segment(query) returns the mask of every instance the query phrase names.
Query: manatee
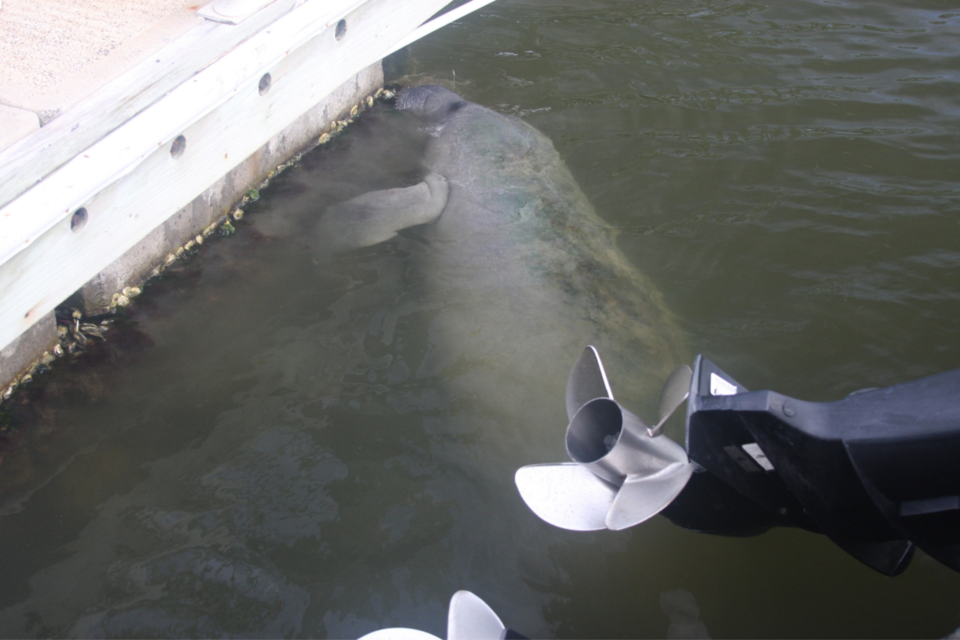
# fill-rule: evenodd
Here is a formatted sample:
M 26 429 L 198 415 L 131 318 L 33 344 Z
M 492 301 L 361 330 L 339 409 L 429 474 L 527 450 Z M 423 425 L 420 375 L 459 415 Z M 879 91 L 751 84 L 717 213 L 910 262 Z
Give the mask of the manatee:
M 408 228 L 421 242 L 412 259 L 425 294 L 443 307 L 431 327 L 430 347 L 417 372 L 420 376 L 470 369 L 455 362 L 486 363 L 495 376 L 467 376 L 474 392 L 527 397 L 551 393 L 562 416 L 564 379 L 583 346 L 594 343 L 602 352 L 609 370 L 618 376 L 614 386 L 645 401 L 655 400 L 664 379 L 681 359 L 680 334 L 657 289 L 629 263 L 615 245 L 612 230 L 597 215 L 549 139 L 524 121 L 471 102 L 440 86 L 426 85 L 401 90 L 396 105 L 430 133 L 422 159 L 425 179 L 412 187 L 371 192 L 327 210 L 315 229 L 319 244 L 347 249 L 377 244 Z M 540 384 L 539 391 L 520 392 L 516 386 L 528 388 Z M 562 440 L 562 424 L 553 426 Z

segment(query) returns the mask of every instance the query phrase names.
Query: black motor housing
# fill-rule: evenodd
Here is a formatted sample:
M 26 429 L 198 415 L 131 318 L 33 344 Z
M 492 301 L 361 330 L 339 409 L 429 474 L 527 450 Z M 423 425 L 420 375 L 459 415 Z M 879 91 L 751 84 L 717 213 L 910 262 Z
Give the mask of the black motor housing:
M 954 570 L 960 571 L 960 369 L 885 388 L 857 392 L 837 402 L 821 403 L 801 401 L 770 391 L 750 392 L 704 357 L 696 357 L 688 405 L 686 447 L 689 458 L 713 478 L 692 481 L 664 514 L 676 523 L 693 529 L 738 535 L 776 525 L 790 525 L 821 532 L 862 562 L 888 576 L 903 572 L 912 557 L 914 545 Z M 717 504 L 718 498 L 734 510 L 748 515 L 737 532 L 736 517 L 716 515 L 716 527 L 698 505 Z M 717 488 L 718 479 L 750 503 L 742 505 L 734 495 Z

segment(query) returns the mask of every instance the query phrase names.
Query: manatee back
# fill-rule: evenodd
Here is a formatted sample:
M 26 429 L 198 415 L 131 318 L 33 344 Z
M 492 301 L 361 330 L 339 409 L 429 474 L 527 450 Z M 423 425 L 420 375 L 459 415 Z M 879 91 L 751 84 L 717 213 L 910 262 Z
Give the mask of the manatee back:
M 676 351 L 683 339 L 657 288 L 625 259 L 617 248 L 608 225 L 599 218 L 548 137 L 520 119 L 472 103 L 441 87 L 427 86 L 408 93 L 406 107 L 423 119 L 425 115 L 439 125 L 434 138 L 428 142 L 425 160 L 428 170 L 446 175 L 451 189 L 446 209 L 426 232 L 433 241 L 428 255 L 436 264 L 434 284 L 450 284 L 447 301 L 460 296 L 485 302 L 464 305 L 461 319 L 446 322 L 444 327 L 484 327 L 483 335 L 457 334 L 458 349 L 479 353 L 508 336 L 503 352 L 513 352 L 520 344 L 537 345 L 536 351 L 574 360 L 585 344 L 597 344 L 622 390 L 657 388 L 676 364 L 686 359 Z M 524 372 L 524 367 L 515 362 L 512 369 Z M 455 316 L 452 304 L 447 312 Z

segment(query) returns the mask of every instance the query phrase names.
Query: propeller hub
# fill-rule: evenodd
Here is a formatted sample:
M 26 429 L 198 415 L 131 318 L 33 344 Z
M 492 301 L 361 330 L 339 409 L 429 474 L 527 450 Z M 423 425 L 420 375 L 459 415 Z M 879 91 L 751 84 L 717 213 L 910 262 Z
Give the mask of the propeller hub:
M 610 398 L 595 398 L 581 406 L 569 424 L 566 435 L 566 449 L 572 460 L 582 464 L 600 478 L 618 487 L 622 485 L 628 475 L 651 475 L 679 460 L 686 461 L 686 454 L 682 447 L 667 437 L 649 437 L 648 432 L 649 426 L 641 419 Z

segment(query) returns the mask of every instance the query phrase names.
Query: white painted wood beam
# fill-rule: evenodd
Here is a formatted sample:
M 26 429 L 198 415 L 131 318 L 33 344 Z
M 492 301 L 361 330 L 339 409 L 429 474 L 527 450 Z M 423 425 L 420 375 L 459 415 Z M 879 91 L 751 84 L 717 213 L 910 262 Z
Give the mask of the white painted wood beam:
M 471 1 L 435 17 L 427 22 L 423 24 L 405 38 L 392 47 L 385 56 L 395 52 L 404 47 L 455 21 L 464 17 L 477 10 L 494 2 L 496 0 L 471 0 Z
M 0 151 L 0 206 L 5 205 L 71 159 L 239 44 L 292 10 L 300 0 L 277 0 L 237 27 L 207 21 L 188 32 L 120 77 L 95 92 L 88 98 L 59 116 L 38 131 Z

